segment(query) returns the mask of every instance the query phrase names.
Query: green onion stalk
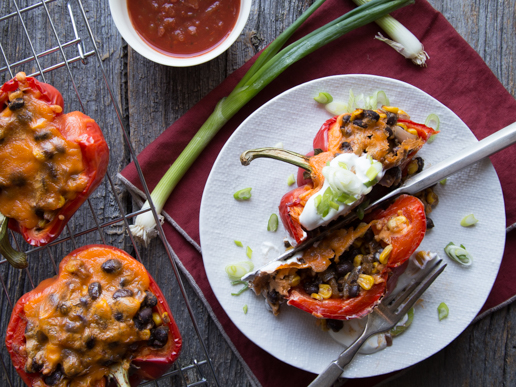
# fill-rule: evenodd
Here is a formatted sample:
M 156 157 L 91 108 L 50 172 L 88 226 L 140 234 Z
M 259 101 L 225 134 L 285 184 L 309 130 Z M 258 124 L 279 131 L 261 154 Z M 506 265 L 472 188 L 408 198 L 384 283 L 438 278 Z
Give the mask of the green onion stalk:
M 318 8 L 323 4 L 325 0 L 316 0 L 309 9 L 266 48 L 230 94 L 218 102 L 213 113 L 209 117 L 169 169 L 152 192 L 151 197 L 159 215 L 169 196 L 189 168 L 221 128 L 248 102 L 265 87 L 291 65 L 328 43 L 357 28 L 372 22 L 403 6 L 413 3 L 415 0 L 372 0 L 347 13 L 282 49 L 285 43 L 305 20 Z M 135 238 L 147 245 L 152 238 L 157 235 L 156 224 L 152 212 L 148 211 L 136 217 L 135 224 L 129 227 Z M 147 201 L 141 209 L 150 208 Z
M 376 22 L 385 32 L 391 39 L 384 37 L 380 32 L 375 38 L 389 45 L 390 46 L 406 58 L 411 60 L 413 63 L 422 67 L 426 67 L 426 61 L 430 56 L 426 53 L 422 44 L 408 29 L 392 16 L 388 15 L 377 19 Z M 358 6 L 366 3 L 370 0 L 353 0 Z

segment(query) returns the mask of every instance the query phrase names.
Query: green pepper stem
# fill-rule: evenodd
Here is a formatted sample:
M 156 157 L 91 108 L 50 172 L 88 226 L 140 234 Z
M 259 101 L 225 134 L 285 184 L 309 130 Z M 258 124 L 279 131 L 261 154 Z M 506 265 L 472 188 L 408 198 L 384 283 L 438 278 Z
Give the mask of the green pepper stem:
M 310 157 L 299 154 L 295 152 L 279 148 L 268 147 L 266 148 L 259 148 L 245 151 L 241 154 L 240 159 L 243 166 L 248 166 L 252 160 L 263 157 L 266 158 L 270 158 L 289 163 L 297 166 L 302 168 L 311 173 L 312 169 L 308 162 Z
M 119 387 L 131 387 L 129 380 L 128 369 L 125 368 L 123 363 L 119 363 L 111 367 L 110 374 L 110 376 L 114 378 L 116 382 Z
M 8 262 L 10 264 L 15 268 L 20 269 L 25 269 L 28 265 L 27 257 L 25 253 L 17 251 L 10 245 L 7 229 L 9 219 L 2 214 L 0 214 L 0 254 L 2 254 Z

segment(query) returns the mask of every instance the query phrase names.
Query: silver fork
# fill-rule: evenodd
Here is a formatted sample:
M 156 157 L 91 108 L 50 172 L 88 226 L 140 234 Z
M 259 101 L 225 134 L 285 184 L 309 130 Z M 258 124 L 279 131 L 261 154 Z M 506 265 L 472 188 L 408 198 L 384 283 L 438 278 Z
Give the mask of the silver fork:
M 371 336 L 378 333 L 387 331 L 393 328 L 409 310 L 446 267 L 446 264 L 442 264 L 442 260 L 438 259 L 432 266 L 430 270 L 422 272 L 420 276 L 411 283 L 401 294 L 388 297 L 378 305 L 368 317 L 364 330 L 354 343 L 340 354 L 338 358 L 331 363 L 308 387 L 329 387 L 337 380 L 344 370 L 344 366 L 350 363 L 362 345 Z

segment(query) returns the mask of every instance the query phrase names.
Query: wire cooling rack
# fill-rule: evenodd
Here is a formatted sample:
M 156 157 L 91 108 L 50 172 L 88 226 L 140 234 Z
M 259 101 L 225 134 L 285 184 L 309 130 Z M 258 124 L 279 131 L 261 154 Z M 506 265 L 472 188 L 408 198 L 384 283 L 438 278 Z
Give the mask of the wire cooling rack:
M 61 92 L 67 91 L 76 97 L 74 101 L 65 100 L 68 106 L 72 105 L 86 114 L 94 117 L 103 130 L 113 155 L 113 147 L 120 146 L 114 141 L 109 141 L 106 131 L 116 125 L 126 144 L 130 157 L 134 162 L 148 200 L 150 195 L 124 123 L 124 118 L 111 87 L 108 75 L 103 65 L 103 58 L 98 47 L 101 42 L 94 36 L 82 1 L 39 0 L 0 0 L 0 79 L 2 83 L 11 78 L 19 71 L 25 71 L 27 75 L 34 76 L 44 82 L 52 83 Z M 157 216 L 152 200 L 150 209 L 130 213 L 123 206 L 116 186 L 108 170 L 104 182 L 103 199 L 115 207 L 117 215 L 107 219 L 97 212 L 99 206 L 90 198 L 72 219 L 78 227 L 68 225 L 60 238 L 46 246 L 36 248 L 29 246 L 18 236 L 11 234 L 12 243 L 20 250 L 26 250 L 29 260 L 29 267 L 22 272 L 11 269 L 4 258 L 0 256 L 0 279 L 3 292 L 0 296 L 3 319 L 0 329 L 1 350 L 0 357 L 0 369 L 6 375 L 0 381 L 12 387 L 24 385 L 14 370 L 5 346 L 6 319 L 21 294 L 12 294 L 13 282 L 26 284 L 24 293 L 34 287 L 33 275 L 52 276 L 58 272 L 56 257 L 60 257 L 81 245 L 82 237 L 96 233 L 99 243 L 117 245 L 132 253 L 141 262 L 141 253 L 131 234 L 126 232 L 129 219 L 145 211 L 152 211 L 156 220 Z M 156 381 L 145 381 L 142 385 L 179 385 L 184 386 L 219 385 L 217 378 L 176 265 L 169 244 L 163 243 L 190 318 L 187 328 L 194 329 L 199 342 L 201 360 L 176 361 L 173 369 Z M 97 101 L 84 100 L 76 76 L 87 69 L 103 81 L 103 88 L 98 92 L 106 96 L 106 103 L 101 106 L 101 98 Z M 110 109 L 114 123 L 105 117 L 105 123 L 94 114 L 88 114 L 88 110 Z M 164 233 L 158 221 L 159 237 L 164 241 Z M 46 36 L 35 26 L 45 26 Z M 62 76 L 53 77 L 59 68 Z M 59 83 L 52 82 L 50 78 L 60 79 Z M 179 362 L 186 365 L 178 366 Z M 117 234 L 122 237 L 114 238 Z

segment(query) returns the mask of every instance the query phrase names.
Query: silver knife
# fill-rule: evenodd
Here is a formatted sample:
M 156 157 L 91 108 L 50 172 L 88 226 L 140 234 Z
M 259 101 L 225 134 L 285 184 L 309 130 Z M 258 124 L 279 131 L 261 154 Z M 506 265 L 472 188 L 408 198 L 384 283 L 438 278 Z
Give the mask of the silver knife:
M 516 122 L 515 122 L 478 142 L 459 151 L 453 156 L 444 160 L 439 163 L 428 168 L 408 179 L 403 185 L 377 200 L 363 210 L 367 212 L 375 208 L 380 204 L 386 201 L 394 198 L 402 194 L 415 194 L 433 185 L 447 177 L 482 159 L 502 150 L 516 142 Z M 321 240 L 334 231 L 344 227 L 358 217 L 354 211 L 340 220 L 320 234 L 299 244 L 295 248 L 285 252 L 273 261 L 283 261 L 292 257 L 297 253 L 304 250 L 316 242 Z M 252 279 L 263 268 L 260 268 L 243 276 L 242 280 L 247 281 Z

